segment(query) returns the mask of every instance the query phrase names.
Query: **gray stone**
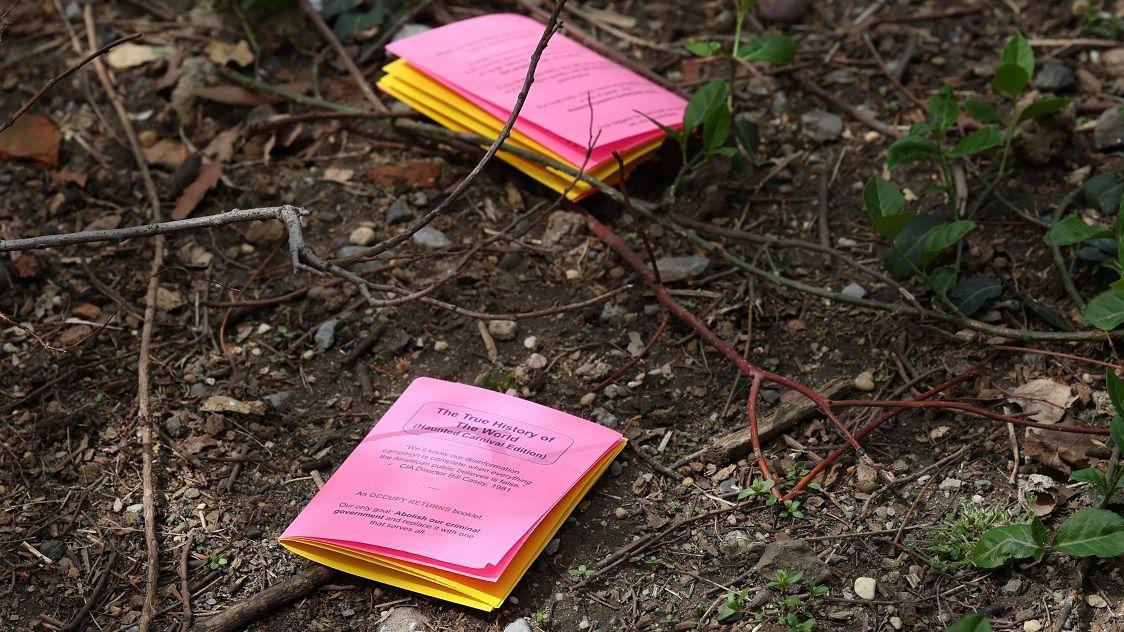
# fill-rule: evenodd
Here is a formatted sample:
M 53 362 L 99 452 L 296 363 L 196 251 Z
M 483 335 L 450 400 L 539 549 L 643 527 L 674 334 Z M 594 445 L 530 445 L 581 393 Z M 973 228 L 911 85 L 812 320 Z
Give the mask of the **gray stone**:
M 604 426 L 610 428 L 617 428 L 619 424 L 618 417 L 602 407 L 597 407 L 590 412 L 591 419 Z
M 403 25 L 393 37 L 391 41 L 394 42 L 425 32 L 431 29 L 431 27 L 423 24 L 409 22 Z
M 1118 147 L 1124 144 L 1124 115 L 1116 105 L 1104 111 L 1098 120 L 1094 132 L 1094 145 L 1096 149 L 1101 151 Z
M 698 256 L 663 257 L 655 262 L 662 282 L 674 282 L 697 276 L 703 273 L 709 265 L 709 260 Z
M 363 246 L 349 245 L 339 247 L 334 254 L 337 259 L 344 259 L 359 255 L 368 250 L 368 248 Z M 358 263 L 348 268 L 357 273 L 363 273 L 377 270 L 382 264 L 375 260 Z
M 180 419 L 177 415 L 173 415 L 164 422 L 164 428 L 168 435 L 174 438 L 181 438 L 187 435 L 187 431 Z
M 852 282 L 842 289 L 842 294 L 860 299 L 865 297 L 867 293 L 865 289 L 857 283 Z
M 834 140 L 843 132 L 843 120 L 837 115 L 821 110 L 812 110 L 802 114 L 801 119 L 805 134 L 814 141 L 823 142 Z
M 1022 587 L 1022 583 L 1021 579 L 1017 578 L 1013 578 L 1006 583 L 1003 587 L 1003 590 L 1008 593 L 1017 595 L 1021 593 Z
M 411 607 L 397 607 L 390 612 L 389 616 L 378 625 L 377 632 L 425 632 L 430 629 L 428 617 L 419 610 Z
M 762 548 L 764 546 L 752 538 L 749 534 L 742 530 L 735 530 L 727 532 L 723 537 L 719 545 L 720 552 L 729 557 L 736 557 L 744 555 L 756 549 Z
M 412 219 L 415 217 L 414 211 L 406 204 L 400 200 L 396 200 L 387 208 L 386 220 L 388 224 L 392 224 Z
M 1037 72 L 1032 83 L 1037 90 L 1049 91 L 1063 91 L 1075 85 L 1076 80 L 1073 72 L 1065 65 L 1054 63 L 1045 63 Z
M 489 332 L 496 340 L 505 341 L 515 340 L 517 329 L 517 325 L 515 321 L 507 320 L 490 320 L 487 324 L 487 328 Z
M 620 323 L 627 312 L 625 307 L 613 302 L 605 302 L 600 315 L 600 319 L 611 324 L 615 324 Z
M 810 0 L 762 0 L 758 5 L 758 14 L 762 20 L 769 22 L 786 23 L 797 23 L 801 21 L 809 8 Z
M 452 243 L 450 239 L 441 231 L 431 226 L 425 226 L 413 235 L 412 240 L 419 245 L 432 249 L 437 249 L 449 247 Z
M 44 540 L 39 546 L 39 551 L 52 560 L 57 561 L 65 556 L 67 549 L 66 544 L 59 540 Z
M 560 538 L 555 538 L 550 540 L 544 549 L 543 552 L 544 555 L 551 556 L 555 554 L 559 551 L 560 547 Z
M 520 618 L 505 626 L 504 631 L 502 632 L 534 632 L 527 618 Z
M 209 390 L 208 386 L 202 382 L 197 382 L 194 384 L 192 384 L 189 390 L 189 395 L 193 397 L 204 397 L 208 394 Z
M 317 349 L 322 352 L 330 348 L 335 343 L 335 334 L 339 321 L 336 317 L 324 322 L 318 327 L 314 336 L 314 341 Z
M 262 399 L 268 402 L 274 410 L 281 410 L 285 403 L 292 396 L 292 391 L 285 390 L 263 396 Z
M 554 245 L 559 243 L 566 237 L 572 234 L 584 223 L 581 216 L 576 213 L 565 211 L 555 211 L 548 217 L 546 226 L 543 233 L 542 242 L 545 245 Z

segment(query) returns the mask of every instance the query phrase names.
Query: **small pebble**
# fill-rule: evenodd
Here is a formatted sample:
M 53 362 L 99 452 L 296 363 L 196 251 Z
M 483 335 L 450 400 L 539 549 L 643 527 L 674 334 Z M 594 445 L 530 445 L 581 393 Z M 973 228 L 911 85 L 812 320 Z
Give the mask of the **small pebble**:
M 523 344 L 525 348 L 530 349 L 535 349 L 537 345 L 537 336 L 529 336 L 524 339 Z
M 1043 625 L 1038 619 L 1032 619 L 1025 622 L 1024 623 L 1022 628 L 1024 632 L 1039 632 L 1043 629 Z
M 625 508 L 621 507 L 617 507 L 613 512 L 614 516 L 618 519 L 623 520 L 628 518 L 630 514 Z
M 681 486 L 686 487 L 691 487 L 695 484 L 695 479 L 691 477 L 687 477 L 682 480 Z
M 870 392 L 874 390 L 876 386 L 873 375 L 870 371 L 865 371 L 856 376 L 853 384 L 856 389 L 863 392 Z
M 1106 608 L 1108 604 L 1104 598 L 1099 593 L 1091 593 L 1086 598 L 1086 603 L 1091 607 L 1098 609 Z
M 443 340 L 439 340 L 434 343 L 434 350 L 438 352 L 443 352 L 447 350 L 449 346 L 448 342 Z
M 353 245 L 364 246 L 368 246 L 374 243 L 376 239 L 376 233 L 372 228 L 365 226 L 361 226 L 351 231 L 349 238 L 349 243 Z
M 854 583 L 854 591 L 857 596 L 864 600 L 870 601 L 875 598 L 876 585 L 877 581 L 873 578 L 867 577 L 858 577 Z
M 902 629 L 903 625 L 903 620 L 899 617 L 895 616 L 890 618 L 890 623 L 892 627 L 896 630 Z
M 496 340 L 505 341 L 509 341 L 515 339 L 517 326 L 516 321 L 506 320 L 489 320 L 487 326 L 488 331 Z
M 581 405 L 586 407 L 591 406 L 595 402 L 596 398 L 596 393 L 585 393 L 580 400 Z

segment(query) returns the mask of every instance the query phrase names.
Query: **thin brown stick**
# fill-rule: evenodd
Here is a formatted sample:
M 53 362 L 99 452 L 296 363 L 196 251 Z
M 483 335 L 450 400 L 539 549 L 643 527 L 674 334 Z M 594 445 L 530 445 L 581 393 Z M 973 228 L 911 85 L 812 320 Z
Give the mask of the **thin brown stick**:
M 870 114 L 852 105 L 841 100 L 821 87 L 813 80 L 799 73 L 793 73 L 794 79 L 803 90 L 815 96 L 883 135 L 893 139 L 899 138 L 902 134 L 890 126 L 875 118 Z
M 389 112 L 317 112 L 289 115 L 274 116 L 254 123 L 246 127 L 245 135 L 252 135 L 274 130 L 299 123 L 344 120 L 381 120 L 399 118 L 422 118 L 420 112 L 410 111 L 399 112 L 391 111 Z
M 320 34 L 331 46 L 357 85 L 366 100 L 379 112 L 388 112 L 388 110 L 372 89 L 355 62 L 331 29 L 308 0 L 299 0 L 299 4 L 302 11 L 314 25 Z
M 193 534 L 189 534 L 181 552 L 178 569 L 179 574 L 181 599 L 183 607 L 182 612 L 182 619 L 180 625 L 181 632 L 187 632 L 191 627 L 193 620 L 191 601 L 191 593 L 188 578 L 188 562 L 193 542 Z
M 49 80 L 38 90 L 0 126 L 0 133 L 10 127 L 24 114 L 45 94 L 58 83 L 90 62 L 123 43 L 143 37 L 141 33 L 136 33 L 121 38 L 97 50 L 63 72 Z
M 81 608 L 71 620 L 66 628 L 67 632 L 75 632 L 84 629 L 83 623 L 94 607 L 101 595 L 105 590 L 109 580 L 113 575 L 112 570 L 117 557 L 117 553 L 114 549 L 110 554 L 92 591 Z
M 863 33 L 863 39 L 871 53 L 877 64 L 893 87 L 915 105 L 924 111 L 927 107 L 927 104 L 905 86 L 901 82 L 894 72 L 889 68 L 875 46 L 868 33 Z
M 150 357 L 156 308 L 156 299 L 159 283 L 158 274 L 163 264 L 164 254 L 164 238 L 160 235 L 154 239 L 154 252 L 148 284 L 138 360 L 138 389 L 137 405 L 142 447 L 142 499 L 147 560 L 147 571 L 144 600 L 138 624 L 138 632 L 148 632 L 154 615 L 159 577 L 159 551 L 156 533 L 155 498 L 153 466 L 153 424 L 150 401 Z M 95 55 L 94 64 L 97 76 L 114 108 L 127 138 L 143 182 L 150 203 L 149 218 L 153 221 L 159 220 L 161 215 L 160 200 L 134 129 L 128 114 L 116 92 L 106 67 Z M 91 49 L 98 45 L 92 3 L 84 6 L 83 15 L 88 43 Z
M 319 564 L 315 564 L 284 580 L 221 612 L 198 623 L 192 628 L 193 632 L 231 632 L 244 629 L 248 624 L 295 600 L 300 599 L 334 580 L 340 576 L 339 571 Z

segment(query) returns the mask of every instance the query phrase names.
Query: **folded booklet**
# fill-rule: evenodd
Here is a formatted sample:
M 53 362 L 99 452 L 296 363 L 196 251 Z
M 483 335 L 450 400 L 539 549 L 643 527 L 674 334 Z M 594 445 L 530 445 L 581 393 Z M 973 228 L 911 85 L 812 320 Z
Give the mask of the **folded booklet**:
M 281 544 L 297 554 L 348 573 L 483 610 L 492 610 L 501 604 L 579 502 L 626 443 L 618 432 L 548 407 L 486 389 L 428 378 L 415 379 L 280 537 Z
M 539 61 L 534 82 L 510 137 L 505 144 L 546 156 L 612 184 L 622 177 L 614 152 L 619 154 L 627 169 L 656 150 L 666 135 L 655 122 L 671 128 L 680 128 L 686 101 L 676 94 L 559 34 L 554 35 Z M 497 138 L 514 107 L 534 51 L 545 27 L 531 18 L 515 14 L 491 14 L 453 23 L 394 42 L 386 48 L 400 58 L 386 66 L 379 87 L 447 128 Z M 496 155 L 542 183 L 574 200 L 594 192 L 592 186 L 557 170 L 503 151 Z

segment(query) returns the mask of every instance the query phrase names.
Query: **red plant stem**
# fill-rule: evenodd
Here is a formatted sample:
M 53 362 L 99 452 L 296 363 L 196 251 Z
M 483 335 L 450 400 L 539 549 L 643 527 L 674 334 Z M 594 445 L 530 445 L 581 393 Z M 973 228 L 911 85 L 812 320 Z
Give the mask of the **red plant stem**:
M 591 232 L 613 250 L 643 277 L 657 299 L 673 316 L 691 328 L 706 342 L 711 345 L 749 377 L 762 379 L 797 392 L 813 402 L 820 411 L 834 424 L 863 461 L 873 467 L 877 467 L 858 443 L 857 439 L 836 416 L 827 398 L 808 386 L 784 376 L 770 372 L 753 364 L 717 335 L 692 313 L 675 300 L 664 285 L 656 280 L 653 272 L 645 263 L 641 257 L 609 228 L 579 207 Z
M 1021 426 L 1068 433 L 1102 435 L 1109 435 L 1109 429 L 1085 426 L 1069 426 L 1038 423 L 1021 418 L 994 412 L 967 403 L 944 401 L 903 401 L 881 400 L 831 400 L 832 406 L 844 407 L 916 408 L 930 408 L 955 410 L 976 416 Z
M 754 457 L 762 474 L 766 480 L 776 482 L 763 455 L 758 428 L 757 407 L 762 379 L 761 375 L 755 375 L 752 380 L 747 405 L 747 414 L 751 435 Z M 770 490 L 780 500 L 781 496 L 775 484 Z
M 998 355 L 999 351 L 992 351 L 985 358 L 962 373 L 920 394 L 915 401 L 926 400 L 960 384 L 974 376 L 993 359 Z M 844 445 L 835 450 L 819 463 L 794 486 L 785 496 L 784 500 L 791 500 L 813 480 L 849 450 L 850 446 Z M 858 439 L 864 438 L 885 422 L 909 408 L 902 406 L 885 412 L 872 420 L 865 426 L 855 433 Z

